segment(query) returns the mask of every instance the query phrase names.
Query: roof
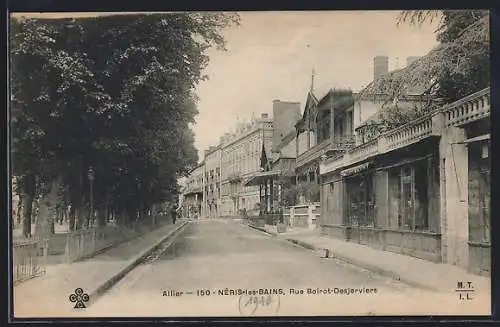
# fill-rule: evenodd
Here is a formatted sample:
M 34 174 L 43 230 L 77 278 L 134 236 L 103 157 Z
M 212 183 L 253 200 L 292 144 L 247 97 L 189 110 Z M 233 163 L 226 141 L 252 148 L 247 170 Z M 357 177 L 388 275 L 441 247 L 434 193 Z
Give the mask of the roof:
M 251 176 L 249 179 L 244 182 L 244 186 L 255 186 L 259 185 L 267 179 L 267 178 L 279 176 L 282 172 L 277 170 L 278 171 L 272 171 L 258 172 Z
M 188 175 L 191 175 L 195 170 L 204 166 L 205 162 L 204 159 L 203 161 L 199 163 L 193 168 L 188 172 Z
M 339 98 L 342 99 L 345 97 L 353 97 L 353 93 L 352 90 L 348 89 L 335 89 L 331 88 L 318 102 L 318 106 L 320 106 L 326 102 L 329 98 L 333 96 L 334 97 L 334 101 L 338 100 Z M 340 104 L 336 104 L 335 107 L 336 107 Z
M 307 118 L 309 114 L 310 108 L 317 105 L 319 101 L 312 91 L 308 91 L 305 106 L 304 111 L 301 118 L 296 124 L 296 128 L 299 126 L 304 124 L 306 119 Z
M 274 152 L 278 152 L 286 146 L 292 141 L 295 139 L 296 135 L 296 130 L 293 130 L 283 137 L 278 145 L 271 150 Z

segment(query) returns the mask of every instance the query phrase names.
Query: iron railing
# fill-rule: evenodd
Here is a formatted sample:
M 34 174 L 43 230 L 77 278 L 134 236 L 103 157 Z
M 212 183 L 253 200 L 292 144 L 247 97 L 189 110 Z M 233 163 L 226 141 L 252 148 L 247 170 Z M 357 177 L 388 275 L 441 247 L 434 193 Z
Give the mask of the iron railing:
M 48 250 L 48 240 L 31 240 L 29 241 L 21 242 L 13 244 L 13 283 L 17 284 L 32 278 L 45 274 L 46 270 L 46 262 Z
M 68 263 L 84 259 L 117 244 L 124 242 L 130 239 L 141 235 L 154 229 L 171 222 L 171 219 L 158 218 L 157 223 L 150 223 L 146 224 L 137 221 L 127 226 L 107 226 L 99 228 L 94 228 L 72 232 L 67 234 L 65 252 L 65 260 Z

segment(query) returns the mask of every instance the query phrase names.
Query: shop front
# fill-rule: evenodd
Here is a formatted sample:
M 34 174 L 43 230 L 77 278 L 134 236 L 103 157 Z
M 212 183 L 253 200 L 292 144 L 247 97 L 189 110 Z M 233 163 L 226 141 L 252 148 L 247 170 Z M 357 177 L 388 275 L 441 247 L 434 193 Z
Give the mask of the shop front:
M 436 262 L 441 262 L 441 244 L 439 206 L 439 170 L 437 148 L 437 141 L 428 141 L 386 154 L 374 156 L 368 161 L 348 166 L 323 176 L 322 197 L 322 207 L 325 203 L 322 213 L 322 232 L 334 237 L 384 250 L 412 256 Z
M 491 271 L 491 227 L 490 220 L 491 214 L 490 210 L 491 186 L 491 164 L 490 159 L 491 147 L 489 134 L 484 134 L 484 131 L 489 131 L 489 125 L 485 122 L 478 122 L 466 127 L 467 137 L 466 141 L 468 158 L 468 235 L 468 268 L 476 273 L 488 276 Z

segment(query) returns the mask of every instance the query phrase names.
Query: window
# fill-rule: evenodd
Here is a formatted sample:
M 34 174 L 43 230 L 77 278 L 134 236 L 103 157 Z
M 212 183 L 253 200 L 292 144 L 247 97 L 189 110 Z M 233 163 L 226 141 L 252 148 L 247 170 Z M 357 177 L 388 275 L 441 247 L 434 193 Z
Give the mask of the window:
M 400 228 L 414 230 L 426 230 L 429 228 L 428 209 L 429 204 L 428 193 L 428 167 L 427 160 L 421 160 L 414 163 L 400 167 L 394 168 L 389 171 L 390 207 L 390 219 L 397 219 L 397 226 Z
M 350 226 L 355 226 L 374 227 L 375 223 L 374 214 L 375 200 L 373 183 L 374 179 L 373 173 L 369 172 L 357 175 L 346 178 L 345 182 L 346 190 L 346 216 L 345 223 Z

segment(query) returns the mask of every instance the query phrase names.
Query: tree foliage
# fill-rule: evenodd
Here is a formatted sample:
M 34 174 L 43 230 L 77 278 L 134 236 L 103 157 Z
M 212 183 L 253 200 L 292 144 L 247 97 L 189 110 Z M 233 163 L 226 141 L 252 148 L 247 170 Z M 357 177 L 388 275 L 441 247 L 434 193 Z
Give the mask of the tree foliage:
M 170 199 L 178 193 L 177 179 L 187 173 L 198 161 L 191 125 L 197 115 L 195 85 L 207 77 L 202 74 L 209 60 L 205 50 L 213 46 L 225 50 L 225 42 L 220 30 L 238 22 L 239 17 L 235 14 L 217 13 L 177 13 L 173 14 L 150 14 L 120 15 L 81 19 L 13 19 L 11 27 L 11 105 L 17 113 L 12 121 L 12 140 L 13 174 L 22 178 L 32 176 L 46 184 L 58 178 L 62 179 L 62 191 L 73 207 L 80 208 L 88 206 L 90 196 L 87 172 L 90 166 L 95 171 L 94 194 L 95 205 L 102 212 L 109 210 L 123 213 L 131 219 L 154 203 Z
M 436 31 L 436 37 L 439 45 L 407 67 L 389 73 L 375 80 L 363 90 L 361 94 L 387 94 L 393 97 L 403 97 L 409 93 L 414 92 L 428 94 L 435 98 L 440 98 L 447 102 L 451 102 L 489 86 L 490 76 L 489 15 L 487 10 L 443 10 L 441 11 L 406 11 L 401 13 L 397 24 L 405 23 L 420 25 L 426 22 L 439 19 L 439 25 Z

